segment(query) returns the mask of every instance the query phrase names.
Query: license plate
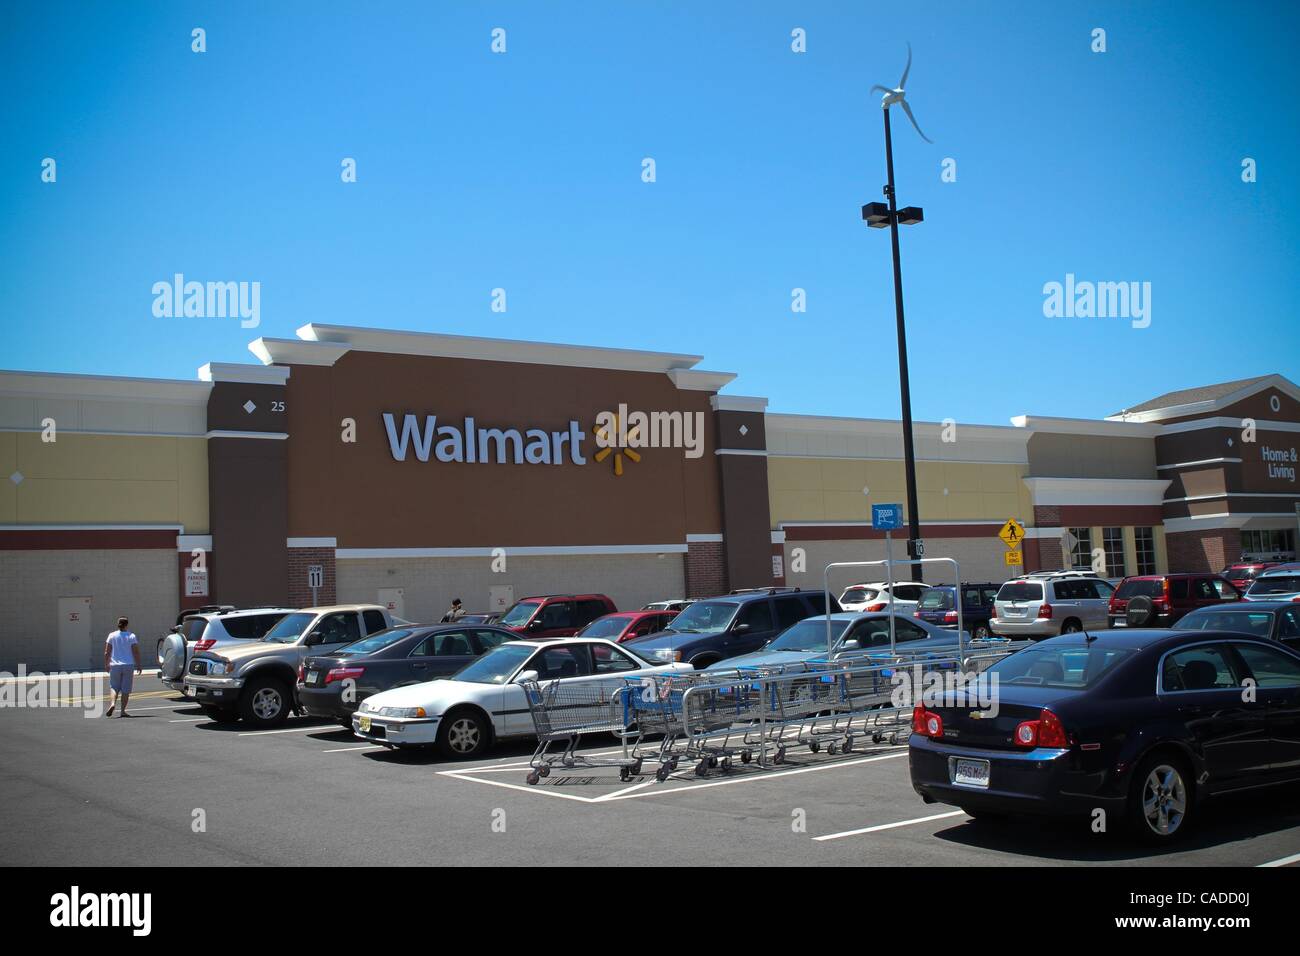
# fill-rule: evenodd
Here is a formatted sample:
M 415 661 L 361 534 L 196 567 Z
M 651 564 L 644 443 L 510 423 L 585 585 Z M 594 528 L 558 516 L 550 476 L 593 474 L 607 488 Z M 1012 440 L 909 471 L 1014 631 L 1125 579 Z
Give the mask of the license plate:
M 986 759 L 954 758 L 951 769 L 951 782 L 955 784 L 985 788 L 989 787 L 990 763 Z
M 314 685 L 318 682 L 319 676 L 319 671 L 312 670 L 307 672 L 306 679 L 306 683 L 309 685 Z
M 1124 618 L 1116 618 L 1112 620 L 1112 627 L 1127 627 L 1127 620 Z
M 190 685 L 186 684 L 184 687 L 184 693 L 192 697 L 197 696 L 197 691 L 194 685 Z
M 358 718 L 359 729 L 363 732 L 369 732 L 371 728 L 371 717 L 363 715 Z

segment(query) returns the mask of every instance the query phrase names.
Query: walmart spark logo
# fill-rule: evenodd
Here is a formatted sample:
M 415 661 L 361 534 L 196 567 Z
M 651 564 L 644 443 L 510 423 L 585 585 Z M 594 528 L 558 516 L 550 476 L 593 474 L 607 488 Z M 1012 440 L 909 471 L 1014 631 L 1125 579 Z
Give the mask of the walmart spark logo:
M 641 462 L 641 456 L 632 446 L 641 446 L 640 423 L 628 428 L 621 426 L 619 415 L 612 413 L 603 413 L 597 420 L 604 420 L 604 424 L 598 424 L 594 431 L 600 450 L 593 456 L 595 461 L 602 462 L 612 455 L 614 462 L 614 476 L 622 476 L 624 469 L 623 463 L 625 456 L 630 462 L 637 463 Z

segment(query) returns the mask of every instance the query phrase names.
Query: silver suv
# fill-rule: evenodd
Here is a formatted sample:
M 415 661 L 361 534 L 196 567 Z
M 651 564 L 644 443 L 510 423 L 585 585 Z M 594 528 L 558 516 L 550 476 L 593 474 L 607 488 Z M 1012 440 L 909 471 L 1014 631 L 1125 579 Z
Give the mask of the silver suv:
M 285 722 L 290 712 L 299 710 L 296 694 L 297 675 L 305 656 L 328 654 L 349 643 L 394 626 L 388 610 L 378 605 L 339 605 L 290 611 L 259 640 L 230 645 L 220 652 L 215 649 L 195 653 L 185 672 L 184 690 L 195 698 L 208 716 L 221 723 L 242 720 L 257 727 L 273 727 Z
M 1093 573 L 1084 571 L 1037 572 L 1003 583 L 996 596 L 990 627 L 995 634 L 1014 639 L 1038 639 L 1086 630 L 1106 629 L 1109 625 L 1108 606 L 1114 590 L 1110 584 Z
M 184 678 L 193 653 L 210 650 L 220 650 L 231 644 L 259 640 L 293 608 L 266 608 L 240 609 L 229 608 L 219 611 L 188 614 L 165 636 L 159 640 L 157 650 L 160 680 L 166 686 L 185 695 Z

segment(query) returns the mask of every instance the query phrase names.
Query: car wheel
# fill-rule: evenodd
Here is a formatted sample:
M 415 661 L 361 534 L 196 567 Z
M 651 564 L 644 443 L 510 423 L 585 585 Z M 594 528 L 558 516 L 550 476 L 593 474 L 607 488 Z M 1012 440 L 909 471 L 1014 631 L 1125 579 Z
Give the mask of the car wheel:
M 975 625 L 972 635 L 974 640 L 987 640 L 992 636 L 988 625 L 984 624 Z
M 1066 634 L 1071 634 L 1078 633 L 1082 630 L 1081 623 L 1075 619 L 1068 619 L 1063 623 L 1061 633 Z
M 352 719 L 350 718 L 341 718 L 336 722 L 344 729 L 350 731 L 353 729 Z
M 266 728 L 274 727 L 284 723 L 290 712 L 292 703 L 288 689 L 279 679 L 268 677 L 253 677 L 244 687 L 239 701 L 240 715 L 243 720 L 257 727 Z
M 444 717 L 440 724 L 437 736 L 437 748 L 444 756 L 453 759 L 468 759 L 478 756 L 486 750 L 490 741 L 490 728 L 486 720 L 482 715 L 471 710 L 461 710 Z
M 719 658 L 709 657 L 705 656 L 694 659 L 690 662 L 692 666 L 695 670 L 703 670 L 718 662 Z
M 1194 786 L 1185 763 L 1180 759 L 1167 754 L 1157 754 L 1142 760 L 1132 780 L 1128 811 L 1130 825 L 1140 838 L 1152 843 L 1166 844 L 1182 836 L 1187 830 L 1194 803 Z
M 220 724 L 228 724 L 238 722 L 239 718 L 239 714 L 232 710 L 206 705 L 201 706 L 203 714 L 213 721 Z

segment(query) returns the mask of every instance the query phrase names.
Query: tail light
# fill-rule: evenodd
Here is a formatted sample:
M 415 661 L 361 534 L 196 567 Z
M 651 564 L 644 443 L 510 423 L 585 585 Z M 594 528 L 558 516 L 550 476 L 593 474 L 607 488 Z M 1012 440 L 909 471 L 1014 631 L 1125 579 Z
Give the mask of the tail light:
M 958 617 L 956 610 L 945 612 L 944 619 L 944 623 L 957 623 Z
M 1051 619 L 1053 615 L 1052 607 L 1049 603 L 1044 603 L 1039 606 L 1037 613 L 1037 618 Z
M 364 667 L 340 667 L 331 669 L 327 672 L 325 683 L 327 685 L 333 682 L 359 678 L 364 672 Z
M 1153 600 L 1153 605 L 1158 611 L 1167 612 L 1170 608 L 1170 581 L 1167 577 L 1162 580 L 1162 592 L 1161 596 Z
M 305 683 L 305 664 L 300 663 L 297 673 L 297 683 Z
M 1015 730 L 1013 741 L 1019 746 L 1031 748 L 1035 747 L 1064 748 L 1069 747 L 1068 737 L 1059 718 L 1050 710 L 1042 708 L 1038 719 L 1020 723 Z
M 934 739 L 940 739 L 943 735 L 943 722 L 941 717 L 938 713 L 929 711 L 922 705 L 916 705 L 913 710 L 912 721 L 912 732 Z
M 922 612 L 919 610 L 913 612 L 913 617 L 918 619 L 922 617 Z
M 866 611 L 873 612 L 883 611 L 888 608 L 888 604 L 884 602 L 878 602 L 867 606 Z
M 215 639 L 208 639 L 204 638 L 196 642 L 195 649 L 196 652 L 206 651 L 215 645 L 216 641 Z

